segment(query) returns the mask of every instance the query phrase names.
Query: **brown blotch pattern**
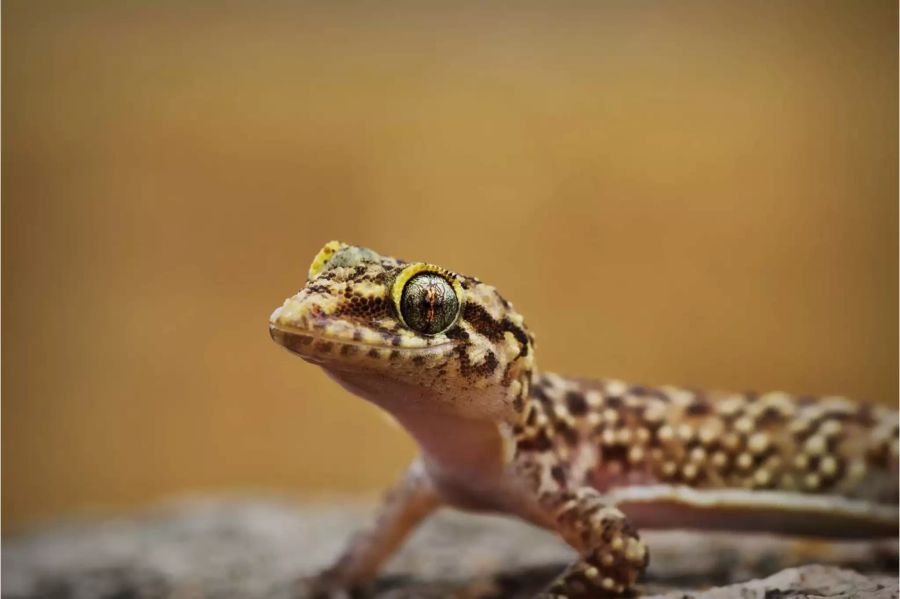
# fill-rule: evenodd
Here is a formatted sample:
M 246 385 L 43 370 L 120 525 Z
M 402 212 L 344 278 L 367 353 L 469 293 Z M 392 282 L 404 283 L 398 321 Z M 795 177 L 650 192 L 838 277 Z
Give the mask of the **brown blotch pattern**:
M 563 460 L 586 442 L 596 449 L 597 463 L 582 482 L 604 489 L 638 480 L 682 484 L 700 488 L 770 489 L 809 493 L 827 492 L 882 501 L 896 501 L 897 485 L 863 485 L 873 475 L 896 477 L 898 432 L 894 413 L 874 406 L 827 398 L 800 400 L 782 393 L 764 394 L 702 393 L 680 389 L 628 386 L 618 382 L 569 380 L 552 374 L 535 376 L 522 423 L 516 430 L 521 451 L 550 451 Z

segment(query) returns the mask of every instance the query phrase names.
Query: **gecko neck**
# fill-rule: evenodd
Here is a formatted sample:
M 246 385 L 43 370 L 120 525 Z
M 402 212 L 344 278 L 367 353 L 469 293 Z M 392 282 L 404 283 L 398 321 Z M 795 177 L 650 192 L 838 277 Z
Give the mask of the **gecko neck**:
M 325 369 L 326 373 L 347 390 L 385 410 L 413 437 L 422 452 L 425 463 L 431 471 L 441 477 L 461 480 L 472 477 L 493 477 L 503 468 L 505 441 L 497 423 L 491 420 L 466 417 L 441 408 L 446 403 L 438 392 L 420 387 L 383 379 L 376 379 L 363 373 Z

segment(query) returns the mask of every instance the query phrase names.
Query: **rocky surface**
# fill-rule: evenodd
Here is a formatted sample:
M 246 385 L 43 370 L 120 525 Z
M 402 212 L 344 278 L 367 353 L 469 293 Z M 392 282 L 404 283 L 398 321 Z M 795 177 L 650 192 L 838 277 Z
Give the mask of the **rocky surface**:
M 4 540 L 2 555 L 2 597 L 12 599 L 46 597 L 59 599 L 172 597 L 177 598 L 299 598 L 307 596 L 302 579 L 323 567 L 337 554 L 352 531 L 366 521 L 369 505 L 331 502 L 316 504 L 254 499 L 188 500 L 127 517 L 59 524 Z M 708 535 L 677 531 L 646 534 L 653 561 L 642 590 L 649 596 L 672 599 L 689 597 L 774 599 L 784 597 L 897 597 L 897 541 L 833 544 L 748 535 Z M 571 551 L 547 533 L 512 520 L 461 514 L 446 510 L 425 524 L 410 540 L 367 594 L 384 599 L 459 597 L 529 597 L 551 579 L 572 556 Z

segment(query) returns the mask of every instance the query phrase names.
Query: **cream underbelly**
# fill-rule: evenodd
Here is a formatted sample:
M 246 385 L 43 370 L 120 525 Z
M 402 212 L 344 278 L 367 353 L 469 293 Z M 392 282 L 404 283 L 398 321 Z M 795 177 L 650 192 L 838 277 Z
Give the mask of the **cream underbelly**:
M 638 486 L 609 489 L 604 495 L 610 503 L 618 506 L 638 528 L 672 529 L 677 528 L 691 529 L 775 532 L 794 535 L 840 538 L 862 538 L 896 536 L 898 531 L 898 510 L 896 505 L 889 505 L 831 495 L 815 495 L 775 491 L 747 491 L 735 489 L 700 490 L 682 486 L 660 485 Z
M 774 491 L 730 489 L 705 490 L 682 486 L 650 483 L 616 487 L 602 492 L 608 503 L 619 507 L 638 529 L 680 529 L 761 532 L 830 538 L 857 539 L 896 536 L 898 532 L 898 511 L 897 506 L 833 495 L 819 495 Z M 508 513 L 544 527 L 551 525 L 536 505 L 526 503 L 514 477 L 508 476 L 483 477 L 474 472 L 462 478 L 443 475 L 432 468 L 432 480 L 442 498 L 448 505 L 470 511 Z

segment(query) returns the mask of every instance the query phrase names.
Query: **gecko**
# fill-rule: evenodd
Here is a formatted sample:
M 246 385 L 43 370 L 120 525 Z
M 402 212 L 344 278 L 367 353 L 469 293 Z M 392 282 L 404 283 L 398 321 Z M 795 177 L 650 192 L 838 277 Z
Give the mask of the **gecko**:
M 314 365 L 347 390 L 381 408 L 414 438 L 419 454 L 386 496 L 371 527 L 357 534 L 336 563 L 316 578 L 315 588 L 324 595 L 364 586 L 420 522 L 441 506 L 511 515 L 557 533 L 578 556 L 539 596 L 543 599 L 633 596 L 651 554 L 637 532 L 642 528 L 681 528 L 759 531 L 844 538 L 866 538 L 898 534 L 898 420 L 896 411 L 835 396 L 809 397 L 778 392 L 758 393 L 705 392 L 670 386 L 650 387 L 610 379 L 584 380 L 537 369 L 534 337 L 520 313 L 495 288 L 478 279 L 430 263 L 405 261 L 332 240 L 313 258 L 304 287 L 271 313 L 268 331 L 275 342 Z

